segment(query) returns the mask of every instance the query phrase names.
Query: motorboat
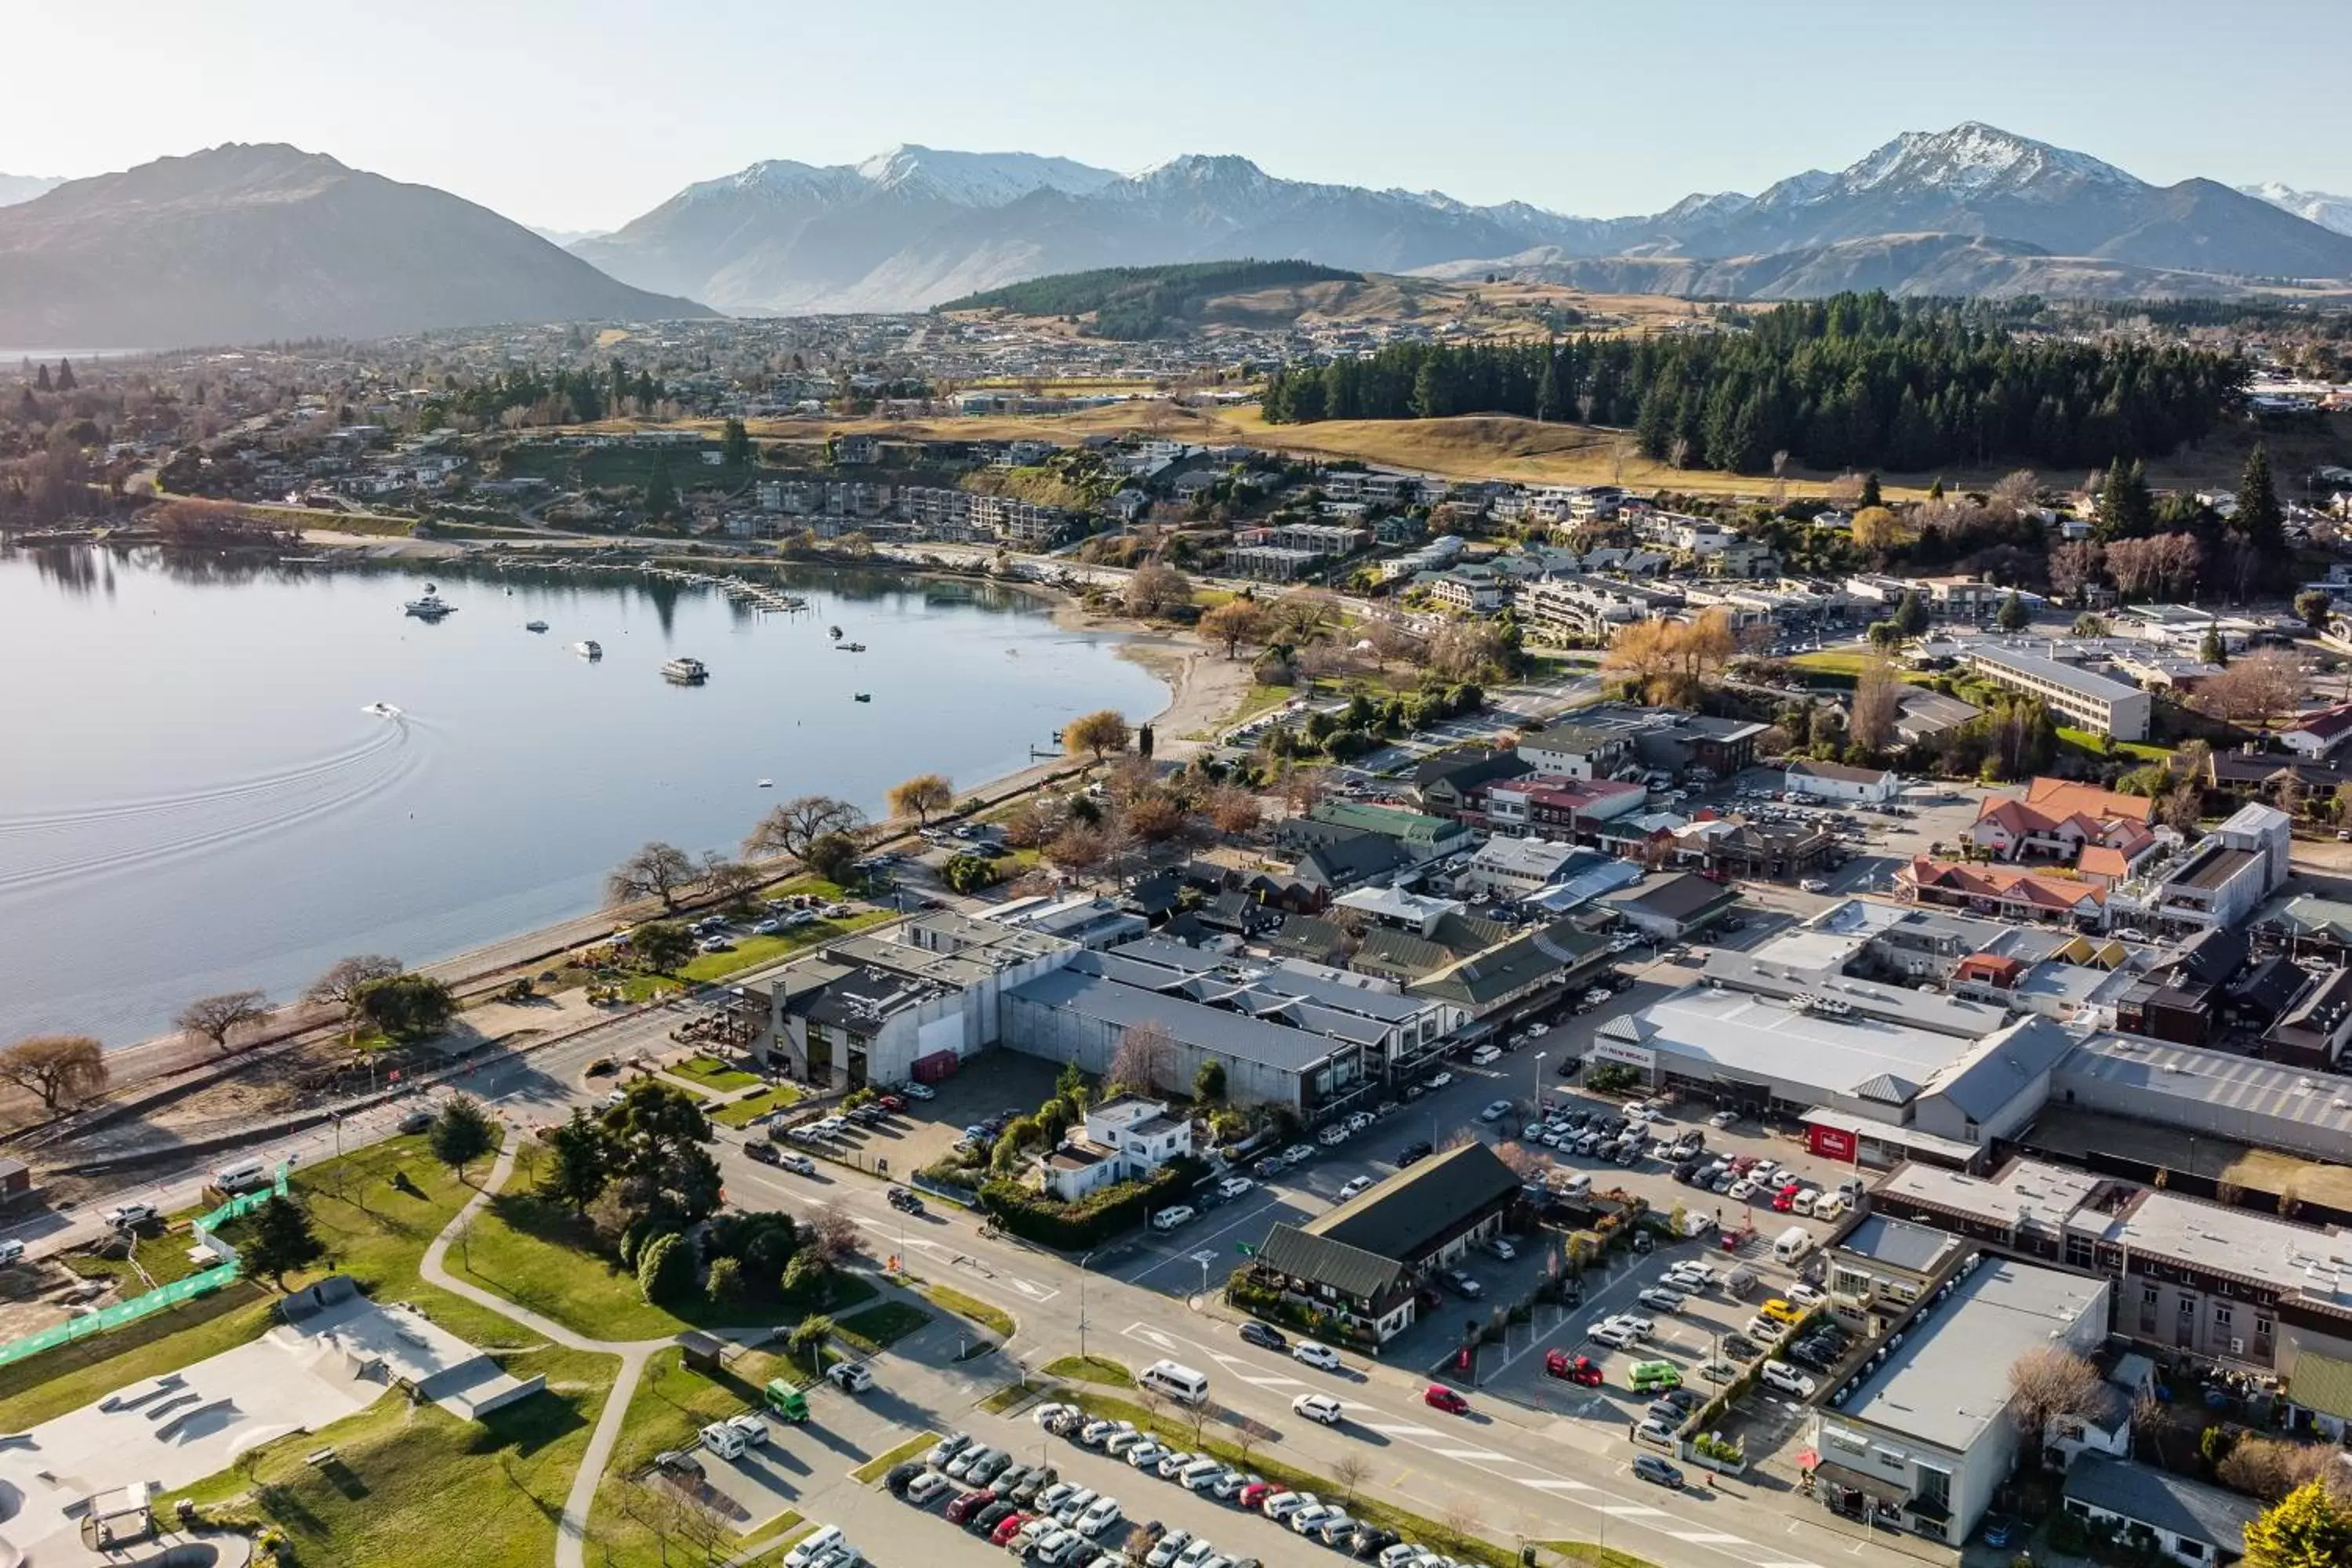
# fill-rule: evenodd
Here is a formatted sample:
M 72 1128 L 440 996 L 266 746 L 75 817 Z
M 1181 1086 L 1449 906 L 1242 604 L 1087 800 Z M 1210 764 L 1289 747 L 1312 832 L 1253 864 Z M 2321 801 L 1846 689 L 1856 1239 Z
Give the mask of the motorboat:
M 772 780 L 768 778 L 762 778 L 757 781 L 757 788 L 767 789 L 773 787 Z
M 836 625 L 828 627 L 828 634 L 831 638 L 837 640 L 844 636 L 843 628 Z
M 709 670 L 702 661 L 689 657 L 678 657 L 667 661 L 661 668 L 663 677 L 673 683 L 697 685 L 708 680 Z
M 583 640 L 571 645 L 571 650 L 582 658 L 593 660 L 601 658 L 603 652 L 600 644 L 593 640 Z
M 366 705 L 362 710 L 375 717 L 390 719 L 401 716 L 402 710 L 394 705 L 379 700 Z
M 854 693 L 854 700 L 862 703 L 871 703 L 871 694 L 864 692 Z
M 545 633 L 549 628 L 549 624 L 542 620 L 532 620 L 525 624 L 525 630 L 534 633 Z
M 422 596 L 406 602 L 404 607 L 405 615 L 433 622 L 454 613 L 456 606 L 440 598 L 435 584 L 428 583 Z
M 835 645 L 835 651 L 856 653 L 866 651 L 866 645 L 860 642 L 845 642 Z

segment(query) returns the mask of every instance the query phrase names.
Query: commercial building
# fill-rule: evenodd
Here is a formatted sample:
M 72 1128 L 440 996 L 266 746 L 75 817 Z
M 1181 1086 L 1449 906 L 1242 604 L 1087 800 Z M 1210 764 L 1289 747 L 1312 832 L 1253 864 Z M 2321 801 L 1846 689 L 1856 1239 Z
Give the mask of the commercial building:
M 2135 864 L 2158 845 L 2152 827 L 2154 802 L 2147 797 L 2126 795 L 2072 781 L 2035 777 L 2022 796 L 1991 795 L 1983 800 L 1967 837 L 1972 845 L 2003 859 L 2048 858 L 2074 866 L 2091 846 L 2116 849 L 2125 864 Z
M 1374 1347 L 1388 1342 L 1412 1323 L 1427 1274 L 1457 1259 L 1478 1239 L 1496 1233 L 1521 1188 L 1520 1178 L 1484 1142 L 1472 1141 L 1423 1160 L 1302 1225 L 1276 1224 L 1257 1248 L 1249 1271 L 1254 1281 L 1297 1305 L 1330 1315 L 1355 1343 Z
M 2352 1163 L 2352 1079 L 2263 1061 L 2239 1054 L 2112 1034 L 2085 1036 L 2053 1078 L 2053 1102 L 2339 1163 Z
M 2030 1352 L 2055 1346 L 2086 1353 L 2096 1347 L 2106 1331 L 2109 1289 L 2104 1280 L 1990 1257 L 1963 1274 L 1948 1302 L 1908 1335 L 1837 1409 L 1816 1408 L 1811 1418 L 1815 1493 L 1832 1511 L 1880 1521 L 1955 1547 L 1966 1540 L 2011 1474 L 2021 1433 L 2011 1416 L 2004 1371 Z
M 1788 763 L 1784 771 L 1784 787 L 1788 792 L 1815 798 L 1852 803 L 1880 804 L 1893 800 L 1899 790 L 1899 778 L 1891 771 L 1801 758 Z
M 2155 864 L 2115 888 L 2110 908 L 2169 933 L 2239 926 L 2246 922 L 2291 874 L 2292 820 L 2284 813 L 2258 803 L 2246 805 L 2185 851 Z
M 2142 741 L 2147 736 L 2152 714 L 2151 695 L 2125 682 L 2075 667 L 2014 643 L 1979 641 L 1967 644 L 1965 657 L 1970 668 L 1996 684 L 2036 697 L 2075 726 L 2121 741 Z
M 1473 832 L 1460 822 L 1420 813 L 1327 798 L 1313 805 L 1306 821 L 1378 833 L 1392 839 L 1414 860 L 1423 860 L 1472 847 Z
M 1684 942 L 1719 921 L 1739 904 L 1738 889 L 1689 872 L 1653 876 L 1637 884 L 1603 896 L 1600 901 L 1636 931 L 1660 942 Z
M 1532 895 L 1558 879 L 1563 868 L 1580 851 L 1571 844 L 1535 837 L 1512 837 L 1497 833 L 1482 845 L 1464 868 L 1458 879 L 1469 888 L 1512 902 Z
M 1895 875 L 1896 896 L 1910 901 L 1937 905 L 2013 920 L 2055 923 L 2087 931 L 2103 930 L 2108 921 L 2109 889 L 2102 883 L 2056 873 L 2037 873 L 2009 866 L 1964 864 L 1919 857 L 1907 861 Z

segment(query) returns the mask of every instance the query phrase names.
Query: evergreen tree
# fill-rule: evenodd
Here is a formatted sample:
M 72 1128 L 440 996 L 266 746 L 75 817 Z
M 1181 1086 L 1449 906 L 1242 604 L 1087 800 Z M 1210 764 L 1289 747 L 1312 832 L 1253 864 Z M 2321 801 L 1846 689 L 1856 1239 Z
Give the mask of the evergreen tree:
M 646 488 L 644 507 L 648 521 L 667 521 L 677 512 L 679 503 L 667 452 L 657 453 Z
M 2291 566 L 2283 510 L 2275 492 L 2265 444 L 2258 442 L 2247 458 L 2242 474 L 2231 528 L 2255 554 L 2264 582 L 2277 582 Z
M 1898 636 L 1905 638 L 1917 637 L 1925 634 L 1930 626 L 1930 615 L 1917 590 L 1907 590 L 1899 602 L 1892 621 Z
M 1879 477 L 1875 470 L 1865 474 L 1857 503 L 1857 510 L 1877 507 L 1884 505 Z
M 478 1101 L 462 1093 L 450 1098 L 434 1121 L 428 1134 L 428 1144 L 435 1157 L 454 1169 L 462 1182 L 466 1166 L 495 1148 L 499 1141 L 497 1125 Z
M 68 361 L 60 358 L 56 384 L 57 389 L 62 392 L 74 390 L 77 384 Z
M 751 465 L 753 456 L 752 446 L 743 421 L 731 417 L 725 421 L 722 437 L 722 456 L 725 465 L 731 468 L 742 468 Z
M 1553 422 L 1561 418 L 1562 405 L 1558 373 L 1558 353 L 1555 346 L 1548 343 L 1542 364 L 1536 395 L 1535 417 L 1540 422 Z
M 2203 663 L 2225 667 L 2229 659 L 2226 645 L 2217 625 L 2209 625 L 2200 639 L 2199 657 Z
M 2243 1568 L 2341 1568 L 2352 1560 L 2352 1510 L 2338 1502 L 2325 1480 L 2309 1480 L 2245 1526 Z
M 2154 533 L 2155 510 L 2141 463 L 2136 459 L 2127 464 L 2120 462 L 2110 465 L 2102 492 L 2097 529 L 2101 538 L 2108 540 L 2146 538 Z
M 639 1247 L 636 1265 L 641 1294 L 646 1302 L 657 1304 L 677 1300 L 693 1288 L 696 1264 L 693 1248 L 681 1235 L 670 1231 L 655 1237 Z
M 53 390 L 53 385 L 48 368 L 45 363 L 39 366 L 35 384 L 38 391 L 46 393 Z
M 1946 491 L 1943 480 L 1939 475 L 1932 483 L 1928 493 L 1930 500 L 1939 500 L 1945 498 Z
M 575 1108 L 570 1119 L 550 1130 L 543 1137 L 554 1157 L 552 1164 L 538 1184 L 539 1194 L 581 1214 L 602 1194 L 608 1182 L 613 1151 L 604 1127 L 583 1108 Z
M 306 1208 L 285 1196 L 272 1194 L 256 1212 L 252 1236 L 240 1250 L 240 1258 L 248 1273 L 266 1275 L 282 1290 L 284 1274 L 309 1267 L 326 1256 L 326 1247 L 316 1235 Z
M 2031 619 L 2030 614 L 2019 593 L 2012 589 L 2000 605 L 1996 615 L 1996 624 L 2002 631 L 2011 633 L 2022 632 L 2029 626 Z

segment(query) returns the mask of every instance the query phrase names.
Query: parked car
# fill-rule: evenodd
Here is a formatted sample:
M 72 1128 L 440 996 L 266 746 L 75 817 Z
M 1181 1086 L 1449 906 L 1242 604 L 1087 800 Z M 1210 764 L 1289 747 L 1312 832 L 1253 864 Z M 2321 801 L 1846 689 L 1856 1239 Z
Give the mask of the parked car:
M 1326 1371 L 1336 1372 L 1341 1369 L 1342 1363 L 1339 1352 L 1325 1345 L 1312 1342 L 1301 1342 L 1293 1348 L 1290 1353 L 1293 1359 L 1306 1365 Z
M 1453 1415 L 1466 1415 L 1470 1411 L 1469 1404 L 1461 1393 L 1444 1385 L 1433 1384 L 1424 1388 L 1423 1401 L 1426 1405 Z
M 1239 1335 L 1245 1342 L 1267 1350 L 1281 1352 L 1287 1350 L 1287 1339 L 1278 1331 L 1260 1321 L 1251 1320 L 1243 1321 L 1238 1330 Z
M 1652 1483 L 1676 1489 L 1684 1487 L 1684 1474 L 1679 1468 L 1659 1457 L 1648 1454 L 1635 1456 L 1632 1468 L 1638 1478 Z
M 1604 1380 L 1600 1367 L 1588 1357 L 1580 1354 L 1571 1356 L 1564 1351 L 1555 1349 L 1547 1352 L 1545 1369 L 1547 1374 L 1585 1386 L 1599 1387 Z

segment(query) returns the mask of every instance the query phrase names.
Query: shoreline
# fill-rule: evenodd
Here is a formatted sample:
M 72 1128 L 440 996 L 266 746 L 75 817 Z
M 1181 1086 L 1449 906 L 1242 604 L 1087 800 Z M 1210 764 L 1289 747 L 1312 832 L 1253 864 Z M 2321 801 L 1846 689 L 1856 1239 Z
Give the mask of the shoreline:
M 1167 688 L 1167 700 L 1156 713 L 1129 720 L 1154 727 L 1156 756 L 1188 756 L 1202 744 L 1181 737 L 1219 728 L 1250 689 L 1250 665 L 1226 660 L 1190 628 L 1155 628 L 1122 616 L 1088 614 L 1074 595 L 1047 584 L 990 577 L 986 580 L 1032 595 L 1047 607 L 1055 630 L 1106 635 L 1115 654 L 1142 668 Z M 109 1096 L 81 1113 L 101 1113 L 120 1100 L 139 1099 L 195 1074 L 228 1079 L 340 1031 L 340 1022 L 297 999 L 274 1012 L 261 1032 L 230 1056 L 175 1031 L 106 1048 L 111 1080 Z M 463 993 L 499 984 L 605 934 L 614 923 L 631 917 L 625 909 L 599 908 L 416 965 Z M 1000 805 L 1087 763 L 1067 757 L 1039 761 L 958 788 L 959 799 Z M 31 1094 L 4 1093 L 10 1109 L 28 1116 L 0 1137 L 16 1141 L 68 1119 L 43 1116 Z M 870 824 L 870 847 L 882 849 L 912 837 L 915 821 L 880 818 Z M 970 581 L 971 574 L 928 570 L 911 563 L 886 561 L 881 564 L 909 576 Z M 771 880 L 797 874 L 779 862 Z

